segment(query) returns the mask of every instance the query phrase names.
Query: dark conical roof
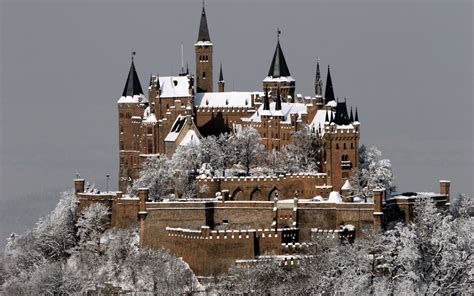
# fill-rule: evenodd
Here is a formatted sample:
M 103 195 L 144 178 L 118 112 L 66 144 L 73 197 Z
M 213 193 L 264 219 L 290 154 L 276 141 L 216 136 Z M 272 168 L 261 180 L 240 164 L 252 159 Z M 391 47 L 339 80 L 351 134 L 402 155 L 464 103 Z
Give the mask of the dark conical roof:
M 354 122 L 353 111 L 351 106 L 350 113 L 350 121 L 353 122 Z
M 351 123 L 347 110 L 347 106 L 345 101 L 343 102 L 337 102 L 335 118 L 334 117 L 334 122 L 338 125 L 347 125 Z
M 208 28 L 206 15 L 204 5 L 203 5 L 200 22 L 199 33 L 197 42 L 198 41 L 211 41 L 210 39 L 209 32 Z
M 325 96 L 325 102 L 326 104 L 331 101 L 335 100 L 334 92 L 333 87 L 330 71 L 330 66 L 328 65 L 327 79 L 326 83 Z
M 142 88 L 136 71 L 133 59 L 132 60 L 129 72 L 125 86 L 123 91 L 122 96 L 126 97 L 129 96 L 133 97 L 135 95 L 139 95 L 143 94 Z
M 219 82 L 223 82 L 224 81 L 222 67 L 222 62 L 220 65 L 219 81 Z
M 277 44 L 272 61 L 271 66 L 268 73 L 268 76 L 276 78 L 281 77 L 287 77 L 291 76 L 284 56 L 281 48 L 279 40 L 278 40 Z
M 355 117 L 355 121 L 358 122 L 359 122 L 358 110 L 356 106 Z

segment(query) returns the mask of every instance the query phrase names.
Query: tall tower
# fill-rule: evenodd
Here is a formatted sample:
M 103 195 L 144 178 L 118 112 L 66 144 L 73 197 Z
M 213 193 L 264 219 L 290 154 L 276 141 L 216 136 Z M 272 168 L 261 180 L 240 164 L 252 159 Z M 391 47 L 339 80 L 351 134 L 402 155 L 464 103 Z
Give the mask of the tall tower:
M 334 112 L 327 110 L 324 128 L 324 134 L 322 140 L 323 148 L 323 171 L 327 173 L 328 177 L 328 185 L 332 185 L 334 191 L 339 191 L 344 183 L 349 179 L 353 172 L 359 165 L 359 151 L 360 125 L 357 110 L 355 120 L 347 111 L 347 105 L 345 101 L 343 102 L 338 101 Z M 328 112 L 332 113 L 329 120 Z
M 208 28 L 207 21 L 204 4 L 203 5 L 200 23 L 198 38 L 195 44 L 196 74 L 196 84 L 197 92 L 213 92 L 213 45 L 210 39 Z
M 323 83 L 321 77 L 320 71 L 319 56 L 317 59 L 316 71 L 315 80 L 315 94 L 316 104 L 321 105 L 323 104 L 322 95 L 322 91 Z
M 263 90 L 267 89 L 271 92 L 271 96 L 275 101 L 277 92 L 278 88 L 281 93 L 281 97 L 286 101 L 289 95 L 292 101 L 294 100 L 295 86 L 295 81 L 292 77 L 289 70 L 282 50 L 280 44 L 279 40 L 280 30 L 278 30 L 277 44 L 275 50 L 269 71 L 267 77 L 263 81 Z
M 123 192 L 127 192 L 127 189 L 138 176 L 140 167 L 139 161 L 140 149 L 141 122 L 144 111 L 148 105 L 148 101 L 144 95 L 142 89 L 135 67 L 132 54 L 132 59 L 130 68 L 122 95 L 118 101 L 119 123 L 119 190 Z

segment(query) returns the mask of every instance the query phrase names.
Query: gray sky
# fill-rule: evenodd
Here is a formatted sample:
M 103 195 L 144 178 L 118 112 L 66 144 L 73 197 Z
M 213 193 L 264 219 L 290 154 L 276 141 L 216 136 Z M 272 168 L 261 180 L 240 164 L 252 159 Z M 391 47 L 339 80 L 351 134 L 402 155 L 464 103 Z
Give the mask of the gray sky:
M 261 90 L 262 79 L 266 76 L 276 43 L 276 28 L 280 26 L 282 47 L 291 73 L 296 80 L 297 93 L 312 95 L 316 56 L 320 56 L 324 77 L 329 62 L 336 95 L 340 98 L 347 97 L 349 105 L 358 106 L 362 131 L 362 143 L 379 147 L 392 162 L 398 187 L 402 191 L 438 191 L 438 179 L 452 179 L 453 192 L 473 193 L 474 150 L 473 145 L 473 5 L 471 1 L 227 1 L 207 0 L 206 5 L 210 35 L 214 45 L 215 66 L 222 60 L 227 90 Z M 121 94 L 129 67 L 131 49 L 137 51 L 136 64 L 142 85 L 146 89 L 150 72 L 162 75 L 178 74 L 180 66 L 180 43 L 184 44 L 185 59 L 194 71 L 193 45 L 196 41 L 202 1 L 17 1 L 1 1 L 0 122 L 0 237 L 12 231 L 21 231 L 51 209 L 59 198 L 56 192 L 71 187 L 75 172 L 103 187 L 106 173 L 112 173 L 112 185 L 116 187 L 118 163 L 117 100 Z

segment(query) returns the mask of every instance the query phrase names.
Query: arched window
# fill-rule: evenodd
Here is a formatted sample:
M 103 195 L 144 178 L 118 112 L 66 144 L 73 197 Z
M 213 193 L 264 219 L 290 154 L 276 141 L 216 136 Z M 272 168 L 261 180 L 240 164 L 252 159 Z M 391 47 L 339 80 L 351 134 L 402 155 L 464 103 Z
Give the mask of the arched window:
M 343 149 L 348 149 L 346 147 L 346 143 L 343 144 Z
M 336 143 L 336 149 L 339 149 L 339 145 L 340 144 Z
M 203 78 L 206 78 L 206 72 L 203 72 L 202 75 Z

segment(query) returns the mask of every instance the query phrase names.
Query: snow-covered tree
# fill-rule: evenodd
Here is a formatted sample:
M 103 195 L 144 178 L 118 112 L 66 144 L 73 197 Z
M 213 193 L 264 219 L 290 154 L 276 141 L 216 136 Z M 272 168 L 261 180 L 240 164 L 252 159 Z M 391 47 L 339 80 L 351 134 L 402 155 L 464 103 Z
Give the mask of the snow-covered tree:
M 249 175 L 250 169 L 259 165 L 265 163 L 266 157 L 266 150 L 264 146 L 260 143 L 261 138 L 259 133 L 255 129 L 250 127 L 246 127 L 234 134 L 230 139 L 230 143 L 232 146 L 234 151 L 235 159 L 236 164 L 242 165 L 245 170 L 246 174 Z
M 197 193 L 198 189 L 195 179 L 198 174 L 198 170 L 202 167 L 201 154 L 201 150 L 198 144 L 191 144 L 183 146 L 179 146 L 173 156 L 170 163 L 174 185 L 174 189 L 178 196 L 189 198 L 195 197 Z
M 374 146 L 367 148 L 363 145 L 359 149 L 359 166 L 357 170 L 356 169 L 351 177 L 351 184 L 354 184 L 355 191 L 363 197 L 368 198 L 372 197 L 373 190 L 377 188 L 384 188 L 388 193 L 395 188 L 391 163 L 389 159 L 383 159 L 381 151 Z
M 314 172 L 318 171 L 320 166 L 321 146 L 321 138 L 314 133 L 310 129 L 306 127 L 294 133 L 292 143 L 283 147 L 282 152 L 273 152 L 276 154 L 272 157 L 273 161 L 272 164 L 276 170 L 281 170 L 292 173 L 303 172 Z
M 148 158 L 144 163 L 138 179 L 134 181 L 131 191 L 133 194 L 138 195 L 138 188 L 149 188 L 150 192 L 149 197 L 155 201 L 159 201 L 163 199 L 168 197 L 172 193 L 173 187 L 173 179 L 171 173 L 170 161 L 164 156 L 153 156 Z

